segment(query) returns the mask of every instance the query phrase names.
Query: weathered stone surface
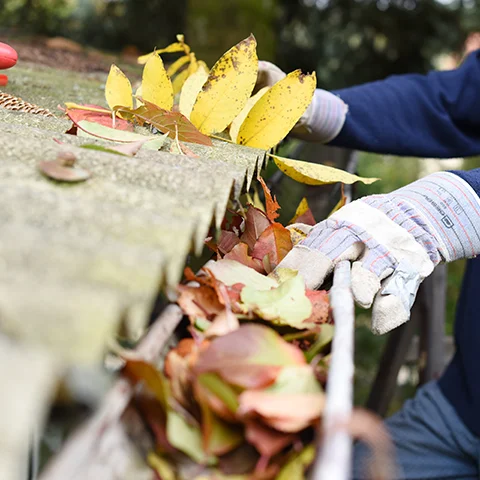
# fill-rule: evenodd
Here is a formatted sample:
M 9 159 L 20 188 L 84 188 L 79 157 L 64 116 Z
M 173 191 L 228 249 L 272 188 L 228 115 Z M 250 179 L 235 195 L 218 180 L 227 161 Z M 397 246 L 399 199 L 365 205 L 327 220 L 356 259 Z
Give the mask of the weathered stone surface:
M 144 326 L 154 300 L 162 285 L 175 285 L 180 279 L 187 255 L 193 250 L 200 251 L 212 221 L 221 222 L 231 194 L 238 196 L 242 188 L 249 185 L 254 174 L 264 161 L 264 152 L 214 140 L 214 147 L 188 144 L 198 158 L 169 154 L 169 139 L 164 148 L 167 152 L 141 151 L 133 158 L 82 148 L 86 144 L 109 144 L 103 140 L 65 135 L 72 122 L 63 117 L 51 118 L 0 110 L 0 292 L 0 328 L 4 332 L 23 341 L 42 345 L 71 362 L 98 362 L 104 353 L 107 340 L 113 336 L 121 321 L 125 321 L 132 334 L 138 335 Z M 26 67 L 13 69 L 8 90 L 28 101 L 51 109 L 67 100 L 82 103 L 104 103 L 102 81 L 69 73 Z M 62 150 L 71 150 L 77 158 L 78 165 L 91 173 L 91 179 L 79 184 L 58 183 L 43 176 L 37 167 L 40 160 L 54 160 Z

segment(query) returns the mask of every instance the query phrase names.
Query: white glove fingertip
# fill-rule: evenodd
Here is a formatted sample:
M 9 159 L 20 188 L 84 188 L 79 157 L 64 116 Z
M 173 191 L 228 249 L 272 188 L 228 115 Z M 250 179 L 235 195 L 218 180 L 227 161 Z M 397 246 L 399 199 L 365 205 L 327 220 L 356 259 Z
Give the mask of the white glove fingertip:
M 353 295 L 356 302 L 363 308 L 370 308 L 376 295 L 380 289 L 381 285 L 380 280 L 374 273 L 364 268 L 361 261 L 353 262 L 351 274 L 351 286 Z
M 410 317 L 410 312 L 406 310 L 402 301 L 397 297 L 393 295 L 384 295 L 378 294 L 374 300 L 372 314 L 371 329 L 374 334 L 381 335 L 387 333 L 408 321 Z
M 282 268 L 287 268 L 295 270 L 304 278 L 307 289 L 316 289 L 322 285 L 326 276 L 333 270 L 333 263 L 326 255 L 316 250 L 300 245 L 296 245 L 277 266 L 277 269 Z

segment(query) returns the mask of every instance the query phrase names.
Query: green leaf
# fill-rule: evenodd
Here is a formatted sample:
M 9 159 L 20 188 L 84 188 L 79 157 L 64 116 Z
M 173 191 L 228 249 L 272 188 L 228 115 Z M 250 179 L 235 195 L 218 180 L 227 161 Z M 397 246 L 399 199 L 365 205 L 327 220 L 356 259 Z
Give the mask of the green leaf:
M 216 463 L 216 458 L 208 455 L 203 451 L 202 442 L 202 435 L 200 430 L 198 427 L 188 424 L 184 418 L 179 414 L 171 410 L 169 410 L 167 414 L 167 437 L 170 444 L 187 455 L 196 462 L 202 464 L 212 464 Z
M 230 286 L 240 283 L 248 286 L 256 290 L 269 290 L 278 286 L 277 282 L 273 279 L 259 273 L 255 270 L 240 263 L 234 260 L 223 259 L 218 261 L 209 261 L 203 268 L 210 270 L 216 279 L 224 283 L 225 285 Z
M 313 462 L 315 455 L 315 448 L 313 445 L 309 445 L 304 448 L 300 454 L 294 456 L 281 470 L 275 480 L 305 480 L 305 476 L 304 474 L 307 467 Z
M 146 136 L 136 133 L 112 128 L 96 123 L 85 120 L 81 120 L 76 124 L 79 129 L 77 134 L 79 137 L 92 138 L 100 138 L 106 140 L 117 142 L 127 143 L 145 140 Z M 156 138 L 152 135 L 152 140 Z
M 270 290 L 259 290 L 247 285 L 242 289 L 241 296 L 242 303 L 262 318 L 277 324 L 288 325 L 298 329 L 302 329 L 311 328 L 310 324 L 303 322 L 309 318 L 312 312 L 312 305 L 305 293 L 305 286 L 303 278 L 298 274 L 282 283 L 278 288 Z
M 238 407 L 238 403 L 237 394 L 233 388 L 220 378 L 217 374 L 211 373 L 205 373 L 198 376 L 198 382 L 211 393 L 220 399 L 230 411 L 234 413 Z
M 159 150 L 164 144 L 169 134 L 148 136 L 128 131 L 114 129 L 97 123 L 82 120 L 77 123 L 78 129 L 77 136 L 87 138 L 98 138 L 109 141 L 123 143 L 144 142 L 141 149 L 154 150 Z M 102 151 L 106 151 L 110 153 L 120 153 L 112 148 L 94 145 L 86 145 L 82 148 L 89 148 Z
M 276 393 L 278 394 L 321 393 L 322 389 L 315 376 L 313 369 L 310 365 L 296 365 L 294 366 L 288 366 L 284 367 L 277 377 L 277 378 L 274 384 L 263 390 L 266 392 Z

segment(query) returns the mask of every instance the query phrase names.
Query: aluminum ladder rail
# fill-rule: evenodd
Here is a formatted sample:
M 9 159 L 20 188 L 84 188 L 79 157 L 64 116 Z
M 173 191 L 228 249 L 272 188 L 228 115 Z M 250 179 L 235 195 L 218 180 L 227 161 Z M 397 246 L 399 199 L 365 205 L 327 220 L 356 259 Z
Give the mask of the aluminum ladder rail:
M 317 440 L 319 447 L 310 478 L 310 480 L 349 480 L 351 476 L 352 452 L 352 438 L 348 431 L 348 424 L 353 406 L 354 343 L 354 302 L 351 290 L 351 267 L 349 261 L 342 261 L 335 267 L 333 285 L 330 291 L 330 300 L 335 326 L 335 331 L 332 343 L 331 360 L 326 391 L 326 403 L 323 418 Z

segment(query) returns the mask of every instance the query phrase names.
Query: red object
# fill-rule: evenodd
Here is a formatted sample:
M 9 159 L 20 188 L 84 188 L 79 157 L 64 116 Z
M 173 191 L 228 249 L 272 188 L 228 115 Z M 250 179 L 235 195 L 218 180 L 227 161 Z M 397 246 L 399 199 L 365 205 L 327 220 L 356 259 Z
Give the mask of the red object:
M 6 86 L 8 83 L 8 79 L 7 75 L 0 74 L 0 86 Z
M 6 44 L 0 42 L 0 69 L 7 69 L 13 67 L 17 62 L 18 58 L 18 54 L 13 48 Z

